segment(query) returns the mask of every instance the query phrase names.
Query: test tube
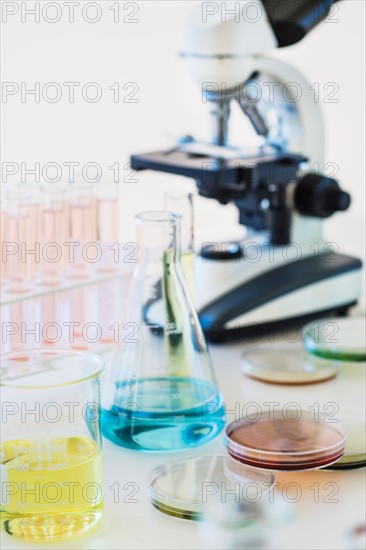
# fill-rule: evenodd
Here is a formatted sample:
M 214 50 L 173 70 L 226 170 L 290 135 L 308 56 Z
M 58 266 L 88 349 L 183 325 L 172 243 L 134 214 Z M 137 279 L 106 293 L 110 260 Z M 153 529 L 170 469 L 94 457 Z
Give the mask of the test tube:
M 118 265 L 114 260 L 113 244 L 117 242 L 118 238 L 118 183 L 102 183 L 98 185 L 97 220 L 97 239 L 102 251 L 101 259 L 98 265 L 97 270 L 103 272 L 117 271 Z
M 66 262 L 66 251 L 65 244 L 68 240 L 68 216 L 65 202 L 66 190 L 66 186 L 55 184 L 48 184 L 41 187 L 43 207 L 41 214 L 42 265 L 42 283 L 46 286 L 58 286 L 62 281 L 62 277 Z
M 86 278 L 89 276 L 93 266 L 94 256 L 90 257 L 87 245 L 96 242 L 96 208 L 95 185 L 93 184 L 76 182 L 71 184 L 69 188 L 70 194 L 69 206 L 70 218 L 70 239 L 75 247 L 75 252 L 70 271 L 70 276 L 74 278 Z
M 1 273 L 0 271 L 1 279 L 1 289 L 3 289 L 7 282 L 7 265 L 5 255 L 5 240 L 7 233 L 7 214 L 5 208 L 4 200 L 1 199 L 0 204 L 0 244 L 1 248 L 0 251 Z
M 184 274 L 191 291 L 193 286 L 194 254 L 194 193 L 178 190 L 165 192 L 164 199 L 164 208 L 181 216 L 181 262 Z
M 118 270 L 118 263 L 114 260 L 115 249 L 113 245 L 118 242 L 118 183 L 103 183 L 98 186 L 97 232 L 98 243 L 101 248 L 102 256 L 97 268 L 99 272 L 113 272 Z M 116 308 L 116 292 L 119 281 L 113 280 L 101 282 L 98 286 L 98 319 L 102 334 L 101 341 L 108 344 L 112 343 L 114 339 L 114 335 L 110 327 L 113 325 Z
M 40 272 L 42 264 L 41 259 L 41 254 L 40 231 L 41 226 L 40 213 L 40 186 L 35 184 L 26 184 L 24 183 L 17 186 L 20 191 L 30 195 L 29 207 L 30 223 L 30 227 L 29 242 L 30 248 L 26 250 L 26 261 L 29 262 L 29 270 L 30 268 L 32 278 L 37 278 Z
M 71 348 L 80 350 L 97 349 L 100 344 L 101 334 L 100 326 L 97 320 L 97 303 L 98 297 L 96 285 L 88 286 L 81 286 L 71 290 L 71 320 L 74 328 L 73 333 L 73 340 L 71 343 Z
M 25 252 L 32 248 L 31 237 L 30 194 L 18 188 L 13 191 L 8 191 L 5 197 L 6 201 L 7 216 L 6 221 L 7 234 L 5 237 L 5 258 L 6 267 L 9 283 L 9 291 L 12 293 L 23 293 L 31 290 L 33 285 L 32 274 L 34 274 L 31 261 L 29 261 Z

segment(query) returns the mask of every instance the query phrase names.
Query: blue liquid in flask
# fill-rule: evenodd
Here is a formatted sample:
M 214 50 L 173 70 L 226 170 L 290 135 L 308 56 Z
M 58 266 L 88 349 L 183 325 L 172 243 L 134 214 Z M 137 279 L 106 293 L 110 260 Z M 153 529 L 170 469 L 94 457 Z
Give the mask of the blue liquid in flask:
M 216 436 L 224 426 L 225 412 L 221 396 L 215 387 L 205 381 L 197 379 L 184 377 L 163 377 L 157 378 L 136 379 L 132 381 L 116 382 L 115 404 L 108 410 L 102 409 L 102 421 L 103 435 L 118 445 L 145 451 L 171 451 L 193 447 L 207 442 Z

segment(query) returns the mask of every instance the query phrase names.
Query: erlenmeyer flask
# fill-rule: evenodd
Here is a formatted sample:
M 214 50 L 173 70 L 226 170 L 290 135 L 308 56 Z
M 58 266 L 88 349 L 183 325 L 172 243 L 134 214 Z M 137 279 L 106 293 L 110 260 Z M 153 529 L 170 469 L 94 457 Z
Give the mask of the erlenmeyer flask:
M 195 253 L 194 246 L 194 197 L 193 193 L 179 190 L 180 191 L 169 191 L 164 194 L 164 203 L 165 209 L 175 213 L 181 217 L 181 265 L 190 290 L 193 294 L 194 266 Z
M 174 450 L 194 446 L 207 441 L 217 435 L 224 425 L 224 409 L 215 378 L 202 330 L 182 270 L 180 260 L 180 217 L 167 211 L 145 212 L 136 217 L 139 247 L 139 260 L 131 287 L 123 323 L 122 341 L 107 373 L 104 387 L 102 421 L 104 435 L 117 444 L 132 448 L 151 451 Z

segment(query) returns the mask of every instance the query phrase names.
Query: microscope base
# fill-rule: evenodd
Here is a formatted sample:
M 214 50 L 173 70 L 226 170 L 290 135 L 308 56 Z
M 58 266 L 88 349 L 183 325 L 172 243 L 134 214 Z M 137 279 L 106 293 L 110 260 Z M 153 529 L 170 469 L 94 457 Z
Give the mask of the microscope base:
M 198 308 L 199 316 L 208 341 L 219 343 L 241 339 L 264 337 L 272 338 L 275 333 L 282 332 L 287 339 L 291 329 L 297 328 L 316 318 L 346 315 L 349 308 L 357 304 L 361 289 L 361 261 L 355 258 L 339 254 L 332 254 L 331 259 L 328 255 L 320 256 L 316 262 L 311 256 L 292 262 L 255 270 L 252 265 L 249 277 L 243 269 L 242 282 L 222 293 L 216 288 L 218 298 L 209 300 L 205 305 L 200 304 Z M 231 263 L 219 267 L 223 280 L 230 281 Z M 208 284 L 208 279 L 202 278 L 202 272 L 200 278 Z M 205 264 L 209 274 L 209 264 Z

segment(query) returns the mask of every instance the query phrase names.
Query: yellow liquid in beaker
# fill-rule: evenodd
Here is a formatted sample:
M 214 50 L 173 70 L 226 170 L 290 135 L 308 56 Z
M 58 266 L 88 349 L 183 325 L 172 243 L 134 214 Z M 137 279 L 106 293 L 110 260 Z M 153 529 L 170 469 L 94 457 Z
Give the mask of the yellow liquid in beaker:
M 51 540 L 59 538 L 66 538 L 85 531 L 94 525 L 101 516 L 103 506 L 101 450 L 93 440 L 87 437 L 45 437 L 39 438 L 12 440 L 4 442 L 1 447 L 1 527 L 8 533 L 18 537 L 36 540 Z

